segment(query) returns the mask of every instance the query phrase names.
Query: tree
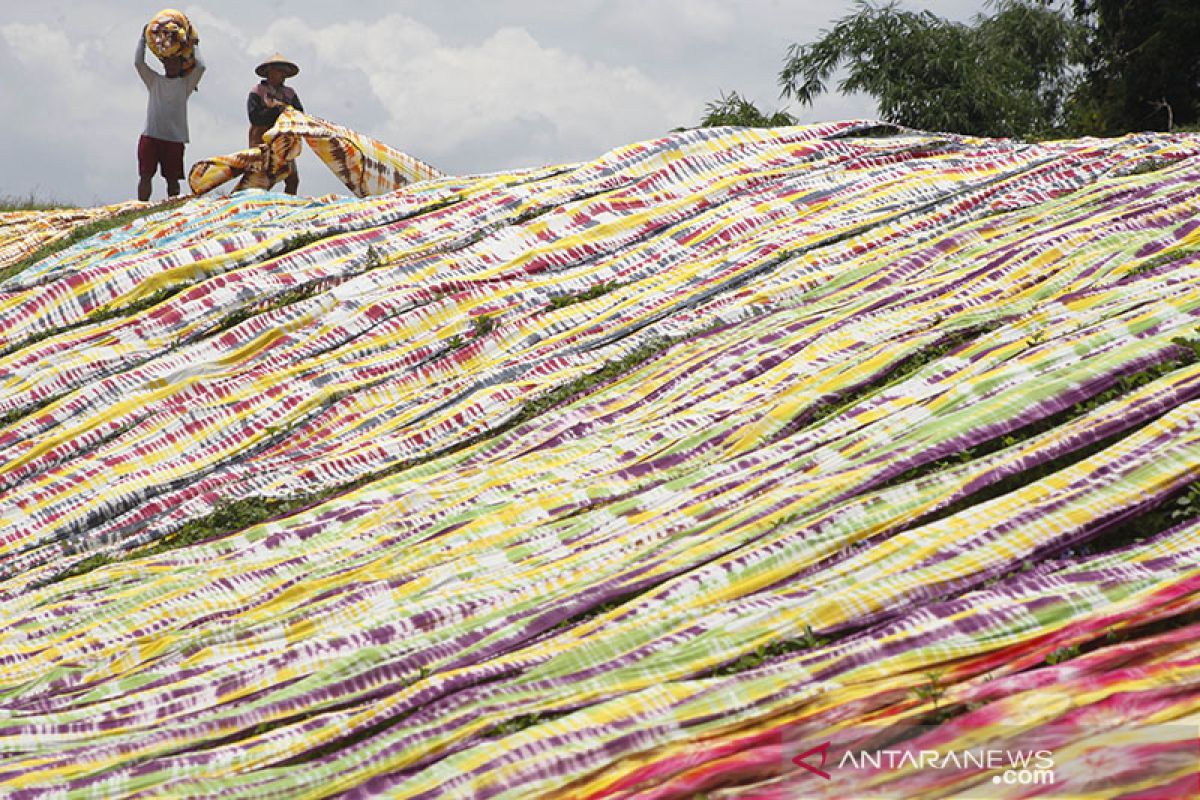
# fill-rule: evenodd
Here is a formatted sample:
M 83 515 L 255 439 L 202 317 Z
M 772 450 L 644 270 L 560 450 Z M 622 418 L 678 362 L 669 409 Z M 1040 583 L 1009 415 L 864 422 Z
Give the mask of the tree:
M 1134 130 L 1167 130 L 1180 125 L 1195 125 L 1200 119 L 1200 4 L 1196 0 L 1074 0 L 1074 13 L 1089 29 L 1085 76 L 1076 99 L 1075 126 L 1089 133 L 1114 134 Z
M 807 105 L 826 90 L 828 81 L 840 65 L 847 69 L 838 89 L 847 92 L 862 91 L 876 98 L 881 114 L 891 122 L 926 130 L 940 130 L 987 136 L 1043 136 L 1062 132 L 1067 119 L 1067 106 L 1084 53 L 1084 26 L 1047 0 L 997 0 L 992 17 L 976 17 L 974 26 L 955 23 L 925 12 L 900 11 L 894 1 L 881 5 L 859 0 L 856 12 L 843 18 L 813 43 L 790 46 L 778 79 L 784 95 Z
M 719 100 L 707 104 L 705 115 L 700 123 L 701 127 L 733 126 L 752 127 L 775 127 L 795 125 L 797 120 L 785 111 L 778 110 L 768 116 L 753 103 L 733 91 L 727 95 L 723 93 Z

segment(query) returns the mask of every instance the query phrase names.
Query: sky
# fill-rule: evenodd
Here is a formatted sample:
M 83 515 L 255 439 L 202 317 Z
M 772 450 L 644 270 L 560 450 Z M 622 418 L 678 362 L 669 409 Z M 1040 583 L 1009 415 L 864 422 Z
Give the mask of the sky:
M 246 96 L 255 82 L 254 67 L 277 50 L 300 66 L 300 74 L 289 80 L 309 113 L 369 135 L 454 175 L 591 160 L 616 147 L 697 124 L 709 103 L 735 90 L 767 111 L 787 109 L 803 122 L 877 117 L 872 98 L 829 93 L 808 108 L 780 98 L 776 79 L 789 44 L 810 42 L 855 7 L 845 0 L 347 0 L 205 0 L 175 4 L 195 24 L 208 68 L 189 104 L 190 137 L 184 164 L 246 147 Z M 125 0 L 0 0 L 0 196 L 90 206 L 132 199 L 136 191 L 136 143 L 145 121 L 146 90 L 133 69 L 134 51 L 143 26 L 164 6 Z M 301 195 L 346 194 L 346 189 L 308 150 L 300 159 Z M 986 0 L 903 0 L 902 6 L 965 22 L 986 10 Z M 164 181 L 155 177 L 153 200 L 165 195 Z M 150 53 L 146 63 L 162 69 Z

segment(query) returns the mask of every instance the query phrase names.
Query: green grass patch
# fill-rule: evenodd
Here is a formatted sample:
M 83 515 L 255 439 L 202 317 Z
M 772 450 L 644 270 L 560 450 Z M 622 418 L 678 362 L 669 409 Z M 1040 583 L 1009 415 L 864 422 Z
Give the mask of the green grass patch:
M 0 195 L 0 212 L 33 211 L 70 209 L 76 206 L 51 200 L 41 199 L 31 193 L 23 197 L 7 195 Z
M 555 310 L 591 300 L 609 293 L 628 284 L 612 281 L 598 284 L 580 292 L 557 295 L 551 298 L 548 306 L 550 310 Z
M 29 407 L 13 409 L 0 417 L 0 428 L 4 428 L 9 426 L 21 419 L 42 410 L 66 394 L 66 392 L 46 399 Z
M 326 289 L 328 284 L 322 281 L 315 282 L 295 287 L 265 300 L 265 301 L 240 308 L 221 319 L 207 335 L 212 337 L 218 335 L 253 317 L 289 306 L 311 298 L 319 294 Z
M 88 557 L 78 562 L 70 568 L 54 576 L 46 583 L 52 583 L 88 573 L 94 570 L 109 564 L 114 563 L 118 560 L 108 555 L 102 554 L 97 554 Z
M 249 497 L 220 504 L 213 512 L 206 516 L 189 521 L 176 531 L 150 546 L 136 552 L 133 556 L 140 557 L 159 554 L 210 540 L 226 534 L 253 526 L 296 509 L 301 498 L 275 498 Z
M 311 298 L 324 291 L 340 279 L 325 279 L 294 287 L 279 294 L 237 309 L 220 320 L 206 335 L 211 336 L 219 335 L 253 317 L 289 306 Z M 342 277 L 348 277 L 385 266 L 386 262 L 379 251 L 372 245 L 367 248 L 362 268 Z M 304 243 L 310 243 L 324 237 L 319 236 Z M 302 242 L 291 249 L 304 246 Z M 293 244 L 295 240 L 287 240 Z
M 1077 644 L 1058 648 L 1047 655 L 1045 661 L 1047 665 L 1056 665 L 1070 660 L 1080 655 L 1080 646 Z
M 498 325 L 497 321 L 494 317 L 484 314 L 472 318 L 471 323 L 472 326 L 471 333 L 472 338 L 480 338 L 495 330 Z
M 1170 166 L 1184 159 L 1180 158 L 1150 158 L 1137 165 L 1135 168 L 1124 174 L 1124 177 L 1135 176 L 1155 172 Z
M 1156 269 L 1161 266 L 1186 258 L 1200 252 L 1200 248 L 1184 247 L 1177 247 L 1166 252 L 1155 255 L 1128 272 L 1131 276 L 1147 273 Z
M 330 233 L 319 231 L 307 231 L 290 237 L 284 240 L 282 248 L 274 257 L 278 257 L 315 243 L 331 235 Z
M 159 304 L 182 290 L 184 286 L 175 286 L 162 289 L 155 293 L 127 305 L 104 306 L 82 319 L 72 324 L 34 334 L 7 347 L 0 351 L 1 358 L 54 336 L 86 326 L 103 322 L 116 318 L 135 314 Z
M 702 677 L 719 677 L 737 674 L 758 668 L 764 663 L 780 656 L 821 647 L 829 643 L 829 639 L 816 636 L 811 627 L 807 626 L 802 636 L 784 639 L 761 646 L 750 652 L 744 654 L 735 660 L 712 670 Z
M 498 739 L 524 730 L 538 724 L 560 718 L 571 712 L 552 712 L 546 711 L 516 716 L 495 725 L 483 732 L 482 736 L 491 739 Z

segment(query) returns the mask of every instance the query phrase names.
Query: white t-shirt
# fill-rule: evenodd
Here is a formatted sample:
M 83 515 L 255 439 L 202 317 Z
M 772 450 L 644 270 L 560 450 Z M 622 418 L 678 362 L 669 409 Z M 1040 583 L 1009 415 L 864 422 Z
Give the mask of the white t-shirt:
M 205 68 L 198 44 L 192 49 L 196 64 L 186 76 L 170 78 L 150 68 L 145 62 L 146 45 L 144 36 L 139 36 L 134 65 L 149 93 L 146 122 L 142 135 L 173 142 L 188 142 L 187 101 L 191 93 L 195 91 Z

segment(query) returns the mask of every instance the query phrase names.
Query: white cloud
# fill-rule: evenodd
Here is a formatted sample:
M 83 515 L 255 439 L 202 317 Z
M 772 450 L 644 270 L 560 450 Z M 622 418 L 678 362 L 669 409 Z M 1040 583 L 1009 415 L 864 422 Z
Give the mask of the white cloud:
M 708 45 L 727 42 L 736 34 L 737 11 L 731 3 L 714 0 L 617 0 L 606 5 L 603 26 L 610 34 L 634 42 L 666 51 L 667 55 L 698 43 Z
M 6 138 L 15 135 L 19 157 L 6 161 L 4 186 L 0 186 L 0 193 L 22 194 L 36 192 L 48 198 L 63 201 L 116 200 L 106 189 L 119 179 L 112 155 L 119 151 L 132 162 L 137 133 L 144 119 L 144 99 L 139 106 L 136 91 L 143 91 L 132 69 L 133 40 L 128 44 L 128 77 L 137 88 L 112 81 L 112 65 L 97 56 L 98 48 L 95 42 L 72 41 L 62 31 L 43 24 L 11 24 L 0 26 L 0 35 L 12 60 L 3 65 L 5 91 L 0 94 L 0 117 L 6 121 Z M 134 117 L 137 129 L 124 135 L 115 120 Z M 127 192 L 132 195 L 137 169 L 127 165 L 122 174 L 132 175 Z
M 294 18 L 277 21 L 249 45 L 257 52 L 278 49 L 301 63 L 302 74 L 294 81 L 309 111 L 322 116 L 322 106 L 335 100 L 339 92 L 321 86 L 329 69 L 358 71 L 368 82 L 375 102 L 384 113 L 378 129 L 358 128 L 451 171 L 478 171 L 592 157 L 629 140 L 657 135 L 688 121 L 692 108 L 681 94 L 658 84 L 634 67 L 607 64 L 540 43 L 523 27 L 502 27 L 481 41 L 454 47 L 427 27 L 405 16 L 390 15 L 372 24 L 349 22 L 315 29 Z M 355 128 L 355 120 L 337 119 Z

